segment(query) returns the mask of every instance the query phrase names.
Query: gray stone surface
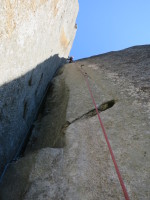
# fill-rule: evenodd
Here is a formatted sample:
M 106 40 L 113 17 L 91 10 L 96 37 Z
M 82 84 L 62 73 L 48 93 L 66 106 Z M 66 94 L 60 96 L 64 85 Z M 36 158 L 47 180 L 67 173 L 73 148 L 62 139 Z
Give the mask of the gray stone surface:
M 22 0 L 16 1 L 7 0 L 7 1 L 0 0 L 0 175 L 6 163 L 10 161 L 16 154 L 34 119 L 39 105 L 44 94 L 47 86 L 56 71 L 64 61 L 64 58 L 68 57 L 76 32 L 75 23 L 78 11 L 78 0 L 67 1 L 69 0 L 38 0 L 26 1 Z
M 74 200 L 81 199 L 92 200 L 107 199 L 109 200 L 124 199 L 122 191 L 101 129 L 96 115 L 86 115 L 93 107 L 92 101 L 83 76 L 79 70 L 82 64 L 82 70 L 87 73 L 89 82 L 95 99 L 98 106 L 107 101 L 114 99 L 116 103 L 114 106 L 100 113 L 103 122 L 118 165 L 128 192 L 130 199 L 141 200 L 149 200 L 150 196 L 150 157 L 149 153 L 150 149 L 150 105 L 149 98 L 150 92 L 149 88 L 150 62 L 150 46 L 139 46 L 119 51 L 80 60 L 74 63 L 65 65 L 59 72 L 53 81 L 53 89 L 49 91 L 46 101 L 36 122 L 27 148 L 23 158 L 10 165 L 3 179 L 0 189 L 0 199 L 4 200 L 23 199 L 55 199 Z

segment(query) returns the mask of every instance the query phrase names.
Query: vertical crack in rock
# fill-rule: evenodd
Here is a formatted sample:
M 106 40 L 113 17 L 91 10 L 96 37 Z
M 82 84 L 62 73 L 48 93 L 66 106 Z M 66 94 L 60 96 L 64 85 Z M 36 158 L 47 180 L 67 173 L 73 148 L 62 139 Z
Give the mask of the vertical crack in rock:
M 29 152 L 30 151 L 39 149 L 47 147 L 55 148 L 59 148 L 63 147 L 65 143 L 64 134 L 63 134 L 65 129 L 66 123 L 66 112 L 68 101 L 69 96 L 68 93 L 69 91 L 67 86 L 66 86 L 63 74 L 56 76 L 53 81 L 53 85 L 49 88 L 46 99 L 44 103 L 43 107 L 40 112 L 37 120 L 34 124 L 34 128 L 33 128 L 31 137 L 25 153 Z

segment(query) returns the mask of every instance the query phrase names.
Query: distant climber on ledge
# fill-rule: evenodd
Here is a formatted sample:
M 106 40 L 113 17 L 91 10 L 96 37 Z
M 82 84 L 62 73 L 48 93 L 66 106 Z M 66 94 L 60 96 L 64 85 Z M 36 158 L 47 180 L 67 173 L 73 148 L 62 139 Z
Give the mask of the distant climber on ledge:
M 68 63 L 72 63 L 74 58 L 73 56 L 68 56 L 68 59 L 66 59 L 70 62 Z

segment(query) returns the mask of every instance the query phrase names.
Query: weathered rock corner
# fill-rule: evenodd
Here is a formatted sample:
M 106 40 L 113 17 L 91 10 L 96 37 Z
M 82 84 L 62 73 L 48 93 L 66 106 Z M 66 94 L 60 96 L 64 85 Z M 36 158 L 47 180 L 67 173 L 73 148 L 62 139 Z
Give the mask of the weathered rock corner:
M 76 32 L 75 23 L 76 25 L 76 19 L 79 7 L 77 0 L 73 0 L 69 1 L 53 0 L 27 1 L 12 1 L 8 0 L 6 1 L 0 0 L 0 49 L 0 58 L 1 62 L 0 73 L 0 159 L 0 175 L 7 164 L 18 157 L 20 151 L 23 143 L 37 114 L 37 111 L 44 95 L 47 87 L 56 71 L 61 65 L 65 63 L 71 49 Z

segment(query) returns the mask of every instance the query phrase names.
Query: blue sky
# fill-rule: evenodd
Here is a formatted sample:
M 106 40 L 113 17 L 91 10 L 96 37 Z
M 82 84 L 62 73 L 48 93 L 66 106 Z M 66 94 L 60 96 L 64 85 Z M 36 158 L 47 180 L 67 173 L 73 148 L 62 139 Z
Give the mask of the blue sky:
M 78 27 L 77 32 L 72 48 L 70 55 L 73 55 L 75 60 L 81 58 L 87 57 L 111 51 L 120 50 L 135 45 L 150 44 L 150 0 L 79 0 L 79 11 L 77 19 L 77 23 Z

